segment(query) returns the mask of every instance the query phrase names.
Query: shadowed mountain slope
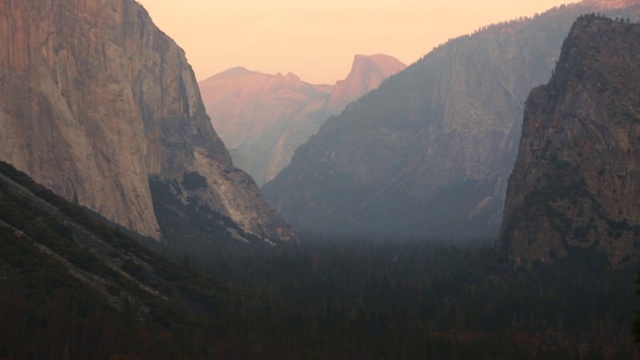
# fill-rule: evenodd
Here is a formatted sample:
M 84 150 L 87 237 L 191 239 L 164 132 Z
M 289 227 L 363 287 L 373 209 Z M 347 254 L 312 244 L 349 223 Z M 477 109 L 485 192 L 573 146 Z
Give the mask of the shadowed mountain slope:
M 13 359 L 36 358 L 76 358 L 147 357 L 157 359 L 172 359 L 185 356 L 202 358 L 193 347 L 193 335 L 185 335 L 184 328 L 203 330 L 202 318 L 216 320 L 215 328 L 221 326 L 223 317 L 238 313 L 252 295 L 246 290 L 213 280 L 174 264 L 139 244 L 112 225 L 97 219 L 82 208 L 61 198 L 4 162 L 0 162 L 0 302 L 3 311 L 0 315 L 0 327 L 5 330 L 0 337 L 0 355 Z M 217 333 L 223 337 L 227 328 L 218 328 Z
M 559 62 L 549 83 L 532 91 L 529 96 L 524 115 L 523 133 L 514 171 L 509 180 L 502 231 L 498 246 L 510 256 L 516 266 L 529 266 L 536 262 L 549 262 L 566 256 L 577 248 L 594 249 L 606 253 L 615 267 L 638 258 L 640 243 L 640 103 L 640 25 L 593 16 L 585 16 L 578 19 L 564 43 Z
M 584 3 L 556 8 L 533 18 L 490 26 L 470 35 L 451 40 L 381 85 L 378 89 L 348 106 L 340 115 L 328 120 L 314 137 L 296 151 L 289 166 L 263 188 L 265 195 L 287 221 L 300 230 L 319 232 L 389 236 L 492 237 L 499 233 L 508 176 L 512 171 L 520 135 L 524 102 L 530 90 L 549 78 L 571 24 L 581 14 L 602 11 L 615 15 L 638 17 L 639 5 L 629 1 L 622 5 L 630 8 L 613 9 L 618 5 Z

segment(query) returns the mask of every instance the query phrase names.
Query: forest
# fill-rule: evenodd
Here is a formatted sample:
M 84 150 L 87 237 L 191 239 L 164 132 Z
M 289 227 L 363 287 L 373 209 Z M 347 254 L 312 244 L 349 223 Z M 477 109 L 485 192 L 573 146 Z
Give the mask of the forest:
M 492 240 L 467 241 L 329 238 L 307 234 L 302 242 L 273 248 L 253 247 L 212 251 L 194 248 L 191 252 L 169 251 L 175 261 L 200 272 L 244 286 L 259 294 L 268 306 L 251 315 L 241 348 L 246 351 L 253 342 L 256 353 L 234 353 L 233 346 L 228 348 L 230 358 L 273 356 L 277 358 L 412 359 L 420 358 L 453 359 L 631 359 L 640 356 L 632 336 L 633 319 L 640 305 L 636 294 L 636 268 L 611 269 L 605 256 L 595 251 L 574 249 L 566 260 L 552 265 L 541 264 L 531 269 L 513 269 L 509 260 L 495 251 Z
M 50 192 L 4 164 L 0 169 L 0 292 L 0 359 L 349 359 L 634 359 L 640 356 L 634 337 L 633 321 L 640 307 L 636 281 L 636 266 L 612 269 L 606 257 L 597 251 L 573 249 L 565 261 L 516 270 L 506 256 L 496 251 L 492 240 L 458 241 L 453 240 L 342 238 L 303 234 L 300 242 L 263 246 L 230 241 L 218 244 L 158 245 L 151 251 L 113 226 Z

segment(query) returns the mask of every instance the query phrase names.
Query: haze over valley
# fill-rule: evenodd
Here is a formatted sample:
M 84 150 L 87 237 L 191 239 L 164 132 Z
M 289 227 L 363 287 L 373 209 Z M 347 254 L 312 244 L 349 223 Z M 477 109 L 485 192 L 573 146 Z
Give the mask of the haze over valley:
M 640 260 L 640 150 L 640 4 L 635 0 L 588 0 L 564 5 L 556 1 L 484 2 L 346 1 L 311 4 L 278 0 L 266 5 L 249 0 L 230 4 L 121 0 L 5 0 L 0 6 L 0 142 L 0 329 L 0 359 L 564 359 L 640 359 L 640 302 L 636 282 Z

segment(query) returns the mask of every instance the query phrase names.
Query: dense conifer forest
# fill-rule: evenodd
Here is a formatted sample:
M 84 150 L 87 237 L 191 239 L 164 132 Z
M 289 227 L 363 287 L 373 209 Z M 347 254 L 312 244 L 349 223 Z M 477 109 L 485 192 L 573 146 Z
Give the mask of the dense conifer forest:
M 188 249 L 160 245 L 157 249 L 172 258 L 177 265 L 130 239 L 127 235 L 56 196 L 13 169 L 4 167 L 0 185 L 0 336 L 0 359 L 61 359 L 78 358 L 111 359 L 449 359 L 632 359 L 640 356 L 632 335 L 634 314 L 640 309 L 635 284 L 635 268 L 610 269 L 607 259 L 599 253 L 575 250 L 564 262 L 527 269 L 513 269 L 510 262 L 494 250 L 492 241 L 480 240 L 464 243 L 454 241 L 341 239 L 305 235 L 302 242 L 269 247 L 231 243 L 212 252 L 206 244 Z M 18 188 L 6 178 L 23 185 Z
M 494 250 L 492 241 L 480 240 L 468 242 L 416 240 L 333 239 L 307 235 L 304 242 L 271 248 L 245 248 L 240 251 L 231 250 L 207 252 L 201 249 L 185 253 L 173 252 L 176 261 L 195 270 L 245 286 L 262 296 L 264 308 L 247 320 L 247 337 L 242 344 L 258 343 L 253 356 L 265 356 L 284 349 L 277 357 L 306 358 L 407 359 L 424 358 L 449 359 L 631 359 L 640 355 L 633 343 L 632 330 L 634 314 L 640 308 L 635 293 L 635 268 L 611 269 L 605 256 L 594 251 L 575 250 L 567 260 L 554 265 L 540 265 L 532 269 L 513 269 L 509 261 Z

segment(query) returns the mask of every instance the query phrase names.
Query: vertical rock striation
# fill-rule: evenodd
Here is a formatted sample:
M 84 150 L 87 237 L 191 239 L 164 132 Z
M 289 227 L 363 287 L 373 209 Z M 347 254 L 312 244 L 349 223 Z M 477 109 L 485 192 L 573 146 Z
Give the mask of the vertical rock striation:
M 637 257 L 640 246 L 640 135 L 640 47 L 640 25 L 586 15 L 577 20 L 563 46 L 561 55 L 553 77 L 547 85 L 534 89 L 529 96 L 524 115 L 523 132 L 515 168 L 510 178 L 500 239 L 497 245 L 509 255 L 516 266 L 529 266 L 536 262 L 547 262 L 567 256 L 574 248 L 590 248 L 606 253 L 615 267 Z
M 338 116 L 327 121 L 313 137 L 296 151 L 289 166 L 263 188 L 264 193 L 286 220 L 300 230 L 388 236 L 475 237 L 496 237 L 499 233 L 507 184 L 517 152 L 524 103 L 530 90 L 548 80 L 571 25 L 580 14 L 602 11 L 619 16 L 639 16 L 640 8 L 636 1 L 626 1 L 621 8 L 585 3 L 559 7 L 532 18 L 489 26 L 473 34 L 452 40 L 434 50 L 417 62 L 380 85 L 378 89 L 350 105 Z
M 248 232 L 276 240 L 295 236 L 292 231 L 265 202 L 250 177 L 234 168 L 227 150 L 213 129 L 202 102 L 195 78 L 182 50 L 153 24 L 146 11 L 134 0 L 7 0 L 0 3 L 0 91 L 0 159 L 7 161 L 64 197 L 77 202 L 132 230 L 158 239 L 162 237 L 149 184 L 150 180 L 173 184 L 172 193 L 184 203 L 197 203 L 233 220 Z M 185 186 L 185 174 L 197 173 L 206 179 L 205 185 L 196 188 Z

